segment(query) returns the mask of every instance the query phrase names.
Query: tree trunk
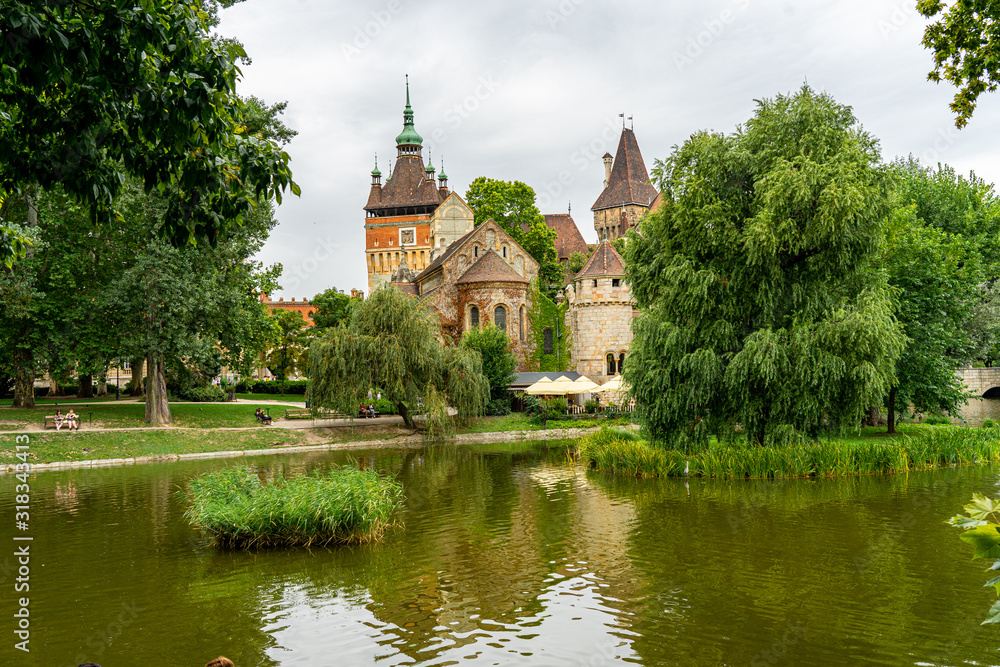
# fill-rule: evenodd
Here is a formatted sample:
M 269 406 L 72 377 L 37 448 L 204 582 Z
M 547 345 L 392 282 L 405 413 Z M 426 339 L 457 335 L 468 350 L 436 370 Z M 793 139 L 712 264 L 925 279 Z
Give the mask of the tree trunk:
M 47 396 L 61 396 L 65 395 L 65 391 L 58 381 L 52 373 L 51 368 L 50 371 L 49 386 Z
M 896 426 L 895 412 L 897 387 L 892 387 L 889 392 L 887 424 L 887 434 L 896 434 L 895 424 Z
M 405 426 L 409 428 L 415 428 L 412 418 L 409 413 L 407 408 L 403 402 L 397 402 L 397 409 L 400 415 L 403 417 Z
M 29 350 L 24 348 L 15 348 L 14 353 L 15 382 L 14 397 L 12 407 L 30 409 L 35 407 L 34 394 L 33 356 Z
M 134 397 L 140 397 L 145 395 L 143 378 L 144 376 L 144 368 L 145 358 L 140 356 L 130 360 L 131 372 L 131 378 L 130 395 Z
M 147 358 L 146 389 L 146 407 L 145 414 L 146 420 L 150 425 L 157 426 L 169 425 L 171 421 L 171 416 L 169 408 L 165 378 L 164 360 L 162 355 L 150 353 Z
M 78 379 L 78 384 L 77 397 L 86 399 L 93 398 L 94 394 L 93 380 L 93 376 L 89 374 L 81 374 Z
M 106 368 L 98 375 L 98 381 L 96 395 L 98 397 L 105 397 L 108 395 L 107 376 L 107 370 Z

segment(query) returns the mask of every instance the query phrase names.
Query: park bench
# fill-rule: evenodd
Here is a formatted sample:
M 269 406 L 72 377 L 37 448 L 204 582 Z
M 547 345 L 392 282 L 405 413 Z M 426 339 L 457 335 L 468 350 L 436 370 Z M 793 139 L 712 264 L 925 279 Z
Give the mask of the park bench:
M 272 419 L 269 414 L 269 408 L 263 412 L 259 414 L 255 414 L 257 421 L 265 425 L 269 425 L 272 423 Z
M 305 409 L 285 409 L 285 419 L 295 419 L 312 418 L 312 411 L 307 408 Z
M 367 410 L 363 410 L 359 409 L 358 418 L 381 417 L 381 413 L 377 409 L 373 410 L 373 414 L 369 414 Z
M 43 429 L 47 429 L 51 425 L 52 428 L 55 428 L 56 424 L 56 419 L 55 415 L 48 415 L 43 417 Z M 77 418 L 77 431 L 82 424 L 82 418 L 78 413 Z M 92 424 L 92 412 L 88 414 L 91 415 L 90 420 Z M 66 429 L 69 429 L 68 424 Z

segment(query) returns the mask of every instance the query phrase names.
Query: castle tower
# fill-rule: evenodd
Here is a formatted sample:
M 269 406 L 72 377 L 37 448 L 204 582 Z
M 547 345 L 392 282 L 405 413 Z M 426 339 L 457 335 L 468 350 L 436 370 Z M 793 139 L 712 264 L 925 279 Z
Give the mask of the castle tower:
M 624 262 L 609 240 L 599 244 L 587 262 L 565 291 L 569 306 L 567 322 L 572 332 L 571 367 L 596 382 L 603 383 L 621 372 L 632 341 L 633 304 L 628 287 L 624 280 Z
M 623 236 L 628 229 L 634 226 L 651 205 L 658 193 L 651 183 L 633 131 L 624 127 L 613 163 L 610 154 L 604 155 L 605 173 L 604 189 L 592 207 L 594 214 L 594 225 L 600 241 L 611 240 Z
M 366 257 L 369 293 L 378 286 L 391 281 L 393 274 L 405 262 L 406 267 L 418 273 L 430 264 L 432 245 L 430 219 L 445 197 L 446 192 L 435 183 L 433 167 L 429 163 L 425 169 L 422 159 L 422 138 L 415 130 L 407 77 L 406 88 L 406 102 L 403 115 L 403 131 L 396 137 L 397 157 L 395 165 L 385 183 L 381 184 L 381 173 L 376 166 L 372 173 L 371 189 L 366 207 Z

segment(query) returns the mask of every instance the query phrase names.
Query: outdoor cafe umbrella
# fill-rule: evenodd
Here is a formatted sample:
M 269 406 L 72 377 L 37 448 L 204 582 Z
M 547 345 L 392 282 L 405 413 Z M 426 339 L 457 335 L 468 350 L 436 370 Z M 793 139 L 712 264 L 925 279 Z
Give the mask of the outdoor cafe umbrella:
M 566 376 L 561 376 L 554 381 L 546 377 L 542 379 L 525 389 L 525 393 L 531 395 L 540 395 L 563 396 L 569 394 L 577 394 L 589 392 L 598 385 L 583 376 L 576 381 L 571 381 Z
M 627 391 L 627 385 L 624 383 L 621 375 L 616 375 L 616 376 L 603 385 L 593 390 L 593 393 L 608 392 L 618 392 Z

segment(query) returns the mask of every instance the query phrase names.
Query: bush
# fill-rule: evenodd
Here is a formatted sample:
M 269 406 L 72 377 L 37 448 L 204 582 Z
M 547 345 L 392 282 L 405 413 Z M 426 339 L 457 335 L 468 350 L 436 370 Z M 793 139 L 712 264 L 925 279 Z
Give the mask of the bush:
M 997 424 L 992 418 L 986 418 L 981 425 L 982 428 L 996 428 Z
M 511 412 L 511 401 L 510 396 L 506 398 L 496 399 L 489 400 L 484 407 L 484 416 L 500 416 L 509 415 Z
M 195 402 L 224 402 L 227 398 L 226 392 L 219 386 L 210 385 L 208 386 L 191 388 L 180 392 L 179 397 L 183 400 Z
M 395 404 L 384 398 L 373 401 L 373 405 L 378 412 L 384 415 L 392 415 L 397 414 L 397 409 Z
M 584 408 L 587 413 L 590 414 L 596 413 L 599 407 L 599 403 L 597 399 L 592 398 L 584 401 Z
M 265 546 L 321 545 L 377 540 L 391 524 L 391 517 L 403 501 L 403 488 L 397 481 L 381 477 L 377 472 L 344 466 L 324 473 L 318 471 L 291 479 L 280 479 L 265 485 L 249 467 L 237 467 L 205 474 L 191 481 L 189 488 L 192 503 L 185 515 L 191 523 L 210 532 L 221 547 L 248 548 Z
M 565 414 L 568 409 L 568 400 L 564 397 L 555 397 L 545 401 L 545 407 L 550 416 L 555 416 Z
M 929 425 L 951 425 L 951 420 L 947 416 L 941 415 L 930 415 L 925 418 L 923 423 Z
M 533 395 L 524 394 L 522 400 L 525 415 L 530 417 L 539 413 L 541 409 L 539 399 Z
M 241 381 L 235 385 L 235 389 L 236 393 L 282 394 L 282 383 L 278 380 L 273 381 L 252 381 L 254 382 Z M 306 395 L 308 380 L 286 380 L 284 394 Z

